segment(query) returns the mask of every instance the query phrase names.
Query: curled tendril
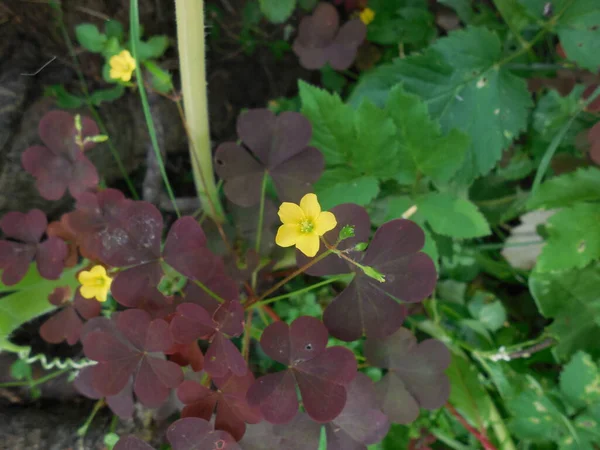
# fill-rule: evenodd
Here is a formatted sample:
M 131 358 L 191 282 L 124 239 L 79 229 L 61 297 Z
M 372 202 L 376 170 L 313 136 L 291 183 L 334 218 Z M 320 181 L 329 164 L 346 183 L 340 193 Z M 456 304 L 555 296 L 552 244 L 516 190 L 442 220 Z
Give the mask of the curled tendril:
M 78 370 L 88 366 L 96 365 L 97 363 L 86 358 L 81 359 L 76 361 L 70 358 L 63 359 L 56 357 L 50 360 L 49 361 L 46 355 L 42 354 L 31 355 L 31 348 L 27 348 L 18 352 L 18 358 L 26 363 L 31 364 L 39 362 L 45 370 L 50 370 L 55 368 L 62 369 L 73 369 Z

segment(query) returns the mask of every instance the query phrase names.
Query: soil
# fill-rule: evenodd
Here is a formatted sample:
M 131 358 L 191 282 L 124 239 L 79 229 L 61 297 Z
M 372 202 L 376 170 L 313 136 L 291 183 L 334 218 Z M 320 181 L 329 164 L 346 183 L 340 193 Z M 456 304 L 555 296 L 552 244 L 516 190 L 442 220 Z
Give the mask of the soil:
M 44 96 L 44 86 L 62 83 L 69 92 L 79 93 L 79 84 L 75 68 L 57 25 L 55 12 L 45 0 L 0 0 L 0 216 L 10 210 L 43 209 L 52 220 L 71 208 L 73 201 L 66 195 L 62 201 L 50 202 L 41 199 L 35 188 L 34 181 L 20 166 L 20 156 L 27 147 L 39 143 L 37 124 L 42 115 L 55 107 L 54 101 Z M 259 45 L 251 55 L 246 52 L 239 38 L 242 22 L 241 16 L 244 0 L 209 0 L 207 10 L 220 12 L 216 22 L 220 35 L 216 39 L 208 28 L 207 57 L 211 136 L 214 146 L 221 142 L 236 139 L 235 126 L 237 115 L 244 108 L 263 107 L 272 99 L 296 95 L 298 79 L 308 79 L 313 75 L 300 67 L 291 51 L 278 58 L 268 47 Z M 83 440 L 75 434 L 93 408 L 94 401 L 83 399 L 74 392 L 68 380 L 60 377 L 43 385 L 41 398 L 33 401 L 26 390 L 19 388 L 0 388 L 0 450 L 40 449 L 47 450 L 104 449 L 103 438 L 109 428 L 111 415 L 105 409 L 99 413 Z M 140 191 L 144 190 L 145 198 L 162 206 L 163 193 L 159 177 L 154 194 L 144 180 L 152 179 L 152 154 L 137 92 L 130 92 L 119 100 L 99 107 L 99 111 L 128 171 Z M 184 131 L 173 101 L 152 93 L 150 97 L 152 113 L 157 126 L 160 147 L 167 150 L 167 170 L 179 196 L 192 196 L 194 192 Z M 173 44 L 160 64 L 172 72 L 174 80 L 178 80 L 174 2 L 170 0 L 140 0 L 140 16 L 146 35 L 167 34 Z M 128 2 L 123 0 L 61 0 L 65 24 L 74 43 L 74 26 L 89 21 L 100 27 L 107 16 L 128 23 Z M 40 321 L 27 325 L 14 336 L 15 341 L 51 356 L 76 356 L 81 354 L 80 347 L 50 346 L 42 342 L 37 333 Z M 134 420 L 118 422 L 116 432 L 134 432 L 151 441 L 160 439 L 165 421 L 148 420 L 148 411 L 140 410 Z M 106 144 L 100 144 L 89 153 L 108 185 L 125 189 L 125 184 Z M 76 47 L 86 81 L 91 89 L 105 87 L 100 77 L 100 59 Z M 0 383 L 10 381 L 9 368 L 14 359 L 12 355 L 0 354 Z M 262 26 L 260 32 L 272 40 L 284 38 L 284 27 Z M 41 368 L 34 365 L 34 377 L 42 374 Z M 47 66 L 35 73 L 50 60 Z

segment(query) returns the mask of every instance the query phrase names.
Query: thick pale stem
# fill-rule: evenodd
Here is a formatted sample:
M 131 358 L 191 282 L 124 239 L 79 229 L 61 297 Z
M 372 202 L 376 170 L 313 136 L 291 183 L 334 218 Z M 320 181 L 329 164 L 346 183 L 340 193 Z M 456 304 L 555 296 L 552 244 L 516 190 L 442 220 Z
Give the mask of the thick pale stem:
M 175 0 L 176 10 L 178 45 L 182 88 L 185 116 L 190 139 L 189 146 L 194 178 L 199 198 L 204 211 L 212 218 L 219 223 L 224 222 L 224 216 L 218 195 L 213 173 L 212 156 L 209 127 L 205 59 L 204 0 Z

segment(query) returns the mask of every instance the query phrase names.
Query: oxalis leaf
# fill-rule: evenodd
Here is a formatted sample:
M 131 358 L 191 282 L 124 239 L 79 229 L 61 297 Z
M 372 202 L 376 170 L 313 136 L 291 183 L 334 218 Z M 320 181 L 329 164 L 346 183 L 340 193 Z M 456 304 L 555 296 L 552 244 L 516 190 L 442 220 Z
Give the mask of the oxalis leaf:
M 540 312 L 545 317 L 555 320 L 546 328 L 546 332 L 557 339 L 558 343 L 553 349 L 555 356 L 561 360 L 567 359 L 570 355 L 579 350 L 585 351 L 596 357 L 600 356 L 600 299 L 597 294 L 600 290 L 600 266 L 593 264 L 581 270 L 575 270 L 563 272 L 551 272 L 547 273 L 533 272 L 529 279 L 529 287 Z
M 0 352 L 4 350 L 16 352 L 25 349 L 10 342 L 10 335 L 23 324 L 56 308 L 48 301 L 48 297 L 57 286 L 70 286 L 73 290 L 79 285 L 75 275 L 81 268 L 80 266 L 64 270 L 59 280 L 48 280 L 41 277 L 33 263 L 27 274 L 19 283 L 8 287 L 0 284 L 0 292 L 10 292 L 0 299 Z
M 433 118 L 439 120 L 444 133 L 456 128 L 471 137 L 471 145 L 458 179 L 466 183 L 480 175 L 488 173 L 500 158 L 503 151 L 527 125 L 528 109 L 533 105 L 524 80 L 518 78 L 502 65 L 502 48 L 500 39 L 492 32 L 482 27 L 470 27 L 465 30 L 451 32 L 448 37 L 440 39 L 421 55 L 410 56 L 374 70 L 360 81 L 350 98 L 350 104 L 357 105 L 367 98 L 380 105 L 386 102 L 391 86 L 402 83 L 407 92 L 420 96 L 426 103 Z
M 260 9 L 270 22 L 275 23 L 282 23 L 290 17 L 296 5 L 296 0 L 259 0 Z

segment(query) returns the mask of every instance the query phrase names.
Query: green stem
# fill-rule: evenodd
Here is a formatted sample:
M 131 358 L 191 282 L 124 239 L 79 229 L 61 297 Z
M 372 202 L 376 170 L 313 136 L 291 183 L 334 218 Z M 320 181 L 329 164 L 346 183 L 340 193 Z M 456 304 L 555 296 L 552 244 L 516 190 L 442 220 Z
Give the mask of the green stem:
M 94 407 L 91 412 L 86 421 L 77 431 L 77 435 L 81 438 L 85 436 L 92 422 L 96 415 L 105 404 L 105 402 L 102 398 L 95 403 Z
M 65 369 L 62 369 L 54 372 L 43 377 L 33 380 L 29 381 L 9 382 L 4 383 L 0 383 L 0 388 L 15 387 L 21 387 L 25 386 L 29 388 L 32 388 L 51 380 L 64 374 L 70 371 L 70 367 Z
M 216 187 L 213 172 L 208 113 L 206 70 L 205 65 L 205 39 L 204 12 L 204 0 L 175 0 L 176 10 L 178 44 L 182 89 L 185 113 L 189 137 L 189 146 L 195 183 L 201 204 L 214 221 L 218 223 L 223 223 L 225 218 Z
M 317 283 L 300 289 L 295 291 L 284 294 L 279 296 L 268 298 L 254 305 L 254 307 L 259 307 L 257 306 L 268 304 L 284 299 L 294 296 L 302 294 L 319 288 L 323 286 L 337 282 L 345 279 L 348 275 L 341 275 Z
M 495 250 L 499 249 L 508 248 L 522 247 L 541 244 L 545 242 L 539 239 L 537 240 L 524 242 L 506 243 L 496 243 L 484 244 L 474 247 L 478 250 Z
M 201 282 L 197 280 L 190 280 L 192 281 L 209 295 L 220 303 L 224 303 L 227 301 L 221 297 Z
M 125 168 L 118 152 L 111 140 L 106 127 L 103 121 L 93 105 L 90 96 L 85 79 L 81 70 L 78 58 L 75 52 L 63 19 L 62 6 L 57 6 L 59 26 L 69 53 L 74 63 L 75 70 L 80 83 L 81 89 L 86 99 L 86 103 L 89 110 L 97 124 L 102 134 L 108 136 L 107 144 L 116 163 L 127 185 L 134 200 L 138 200 L 139 196 Z
M 432 429 L 428 431 L 430 431 L 437 439 L 445 444 L 450 448 L 457 450 L 468 450 L 470 448 L 449 436 L 439 429 Z
M 600 87 L 597 87 L 587 100 L 581 101 L 579 107 L 575 112 L 555 136 L 548 147 L 537 170 L 531 191 L 531 195 L 534 195 L 543 180 L 545 174 L 556 151 L 570 128 L 580 113 L 585 110 L 586 107 L 594 101 L 600 92 Z
M 130 0 L 130 38 L 133 57 L 136 61 L 135 69 L 137 85 L 140 95 L 143 110 L 151 142 L 167 192 L 177 216 L 181 216 L 177 205 L 173 191 L 167 176 L 163 159 L 160 151 L 153 120 L 149 105 L 143 80 L 143 76 L 140 63 L 138 56 L 138 49 L 140 32 L 139 27 L 139 11 L 138 0 Z
M 265 202 L 266 190 L 268 178 L 267 177 L 267 172 L 265 172 L 262 183 L 260 204 L 259 209 L 259 213 L 257 233 L 256 240 L 255 251 L 260 254 L 260 250 L 262 234 L 264 210 Z

